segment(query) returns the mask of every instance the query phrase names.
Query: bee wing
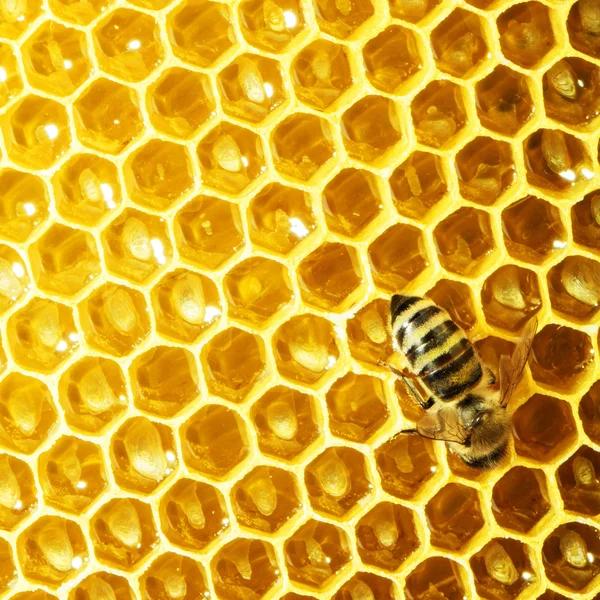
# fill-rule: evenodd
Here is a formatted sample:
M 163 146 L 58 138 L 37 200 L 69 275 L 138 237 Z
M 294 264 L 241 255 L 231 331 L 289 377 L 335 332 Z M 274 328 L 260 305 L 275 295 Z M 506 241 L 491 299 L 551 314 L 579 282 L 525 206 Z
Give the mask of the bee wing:
M 434 440 L 457 443 L 462 445 L 466 444 L 469 438 L 468 432 L 461 425 L 454 410 L 449 410 L 442 407 L 437 411 L 432 413 L 428 413 L 420 419 L 416 426 L 417 433 L 423 437 Z
M 500 405 L 505 407 L 519 382 L 528 360 L 535 334 L 536 334 L 538 323 L 537 317 L 533 317 L 528 323 L 525 328 L 523 333 L 517 342 L 514 350 L 511 356 L 504 355 L 500 358 L 499 365 L 499 374 Z

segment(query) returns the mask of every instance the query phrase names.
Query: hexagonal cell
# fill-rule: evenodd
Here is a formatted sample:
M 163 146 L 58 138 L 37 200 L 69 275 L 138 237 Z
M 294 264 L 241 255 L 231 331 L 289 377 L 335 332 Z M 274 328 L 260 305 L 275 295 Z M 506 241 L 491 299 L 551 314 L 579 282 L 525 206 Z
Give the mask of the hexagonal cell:
M 550 324 L 545 327 L 537 334 L 533 344 L 530 362 L 531 373 L 536 382 L 562 392 L 575 391 L 581 378 L 585 377 L 588 368 L 593 368 L 594 360 L 594 352 L 591 341 L 586 333 L 567 327 Z
M 28 169 L 43 170 L 53 167 L 60 158 L 70 149 L 71 139 L 69 117 L 64 107 L 59 103 L 40 96 L 28 95 L 17 103 L 3 119 L 4 139 L 9 157 L 13 162 Z
M 76 586 L 71 592 L 69 596 L 69 600 L 77 600 L 97 597 L 102 598 L 102 593 L 108 598 L 117 598 L 120 600 L 135 600 L 136 597 L 126 578 L 104 572 L 97 572 L 87 577 Z
M 492 255 L 495 248 L 495 242 L 488 213 L 471 207 L 462 207 L 439 223 L 434 230 L 434 240 L 439 260 L 442 266 L 450 271 L 466 276 L 477 276 L 482 270 L 488 261 L 486 259 Z
M 135 406 L 144 411 L 162 418 L 172 418 L 197 398 L 200 392 L 196 362 L 192 353 L 188 349 L 168 346 L 157 346 L 138 356 L 131 365 L 130 369 L 131 383 Z
M 283 386 L 276 386 L 268 391 L 253 404 L 250 415 L 257 434 L 259 448 L 262 454 L 286 460 L 292 460 L 320 437 L 319 415 L 315 400 L 312 396 Z
M 43 10 L 41 0 L 21 0 L 17 2 L 3 2 L 0 12 L 2 19 L 0 22 L 0 37 L 4 38 L 13 39 L 17 38 L 32 25 Z
M 584 431 L 589 438 L 597 444 L 600 444 L 600 382 L 597 380 L 583 396 L 580 401 L 578 414 Z
M 491 600 L 510 600 L 518 597 L 528 586 L 533 584 L 537 579 L 534 566 L 535 562 L 530 548 L 521 542 L 510 538 L 494 538 L 470 558 L 470 565 L 475 579 L 475 583 L 478 594 L 483 598 Z
M 516 134 L 534 115 L 535 109 L 530 88 L 531 84 L 529 79 L 526 75 L 510 69 L 504 65 L 498 65 L 491 73 L 475 84 L 475 97 L 478 116 L 481 123 L 486 128 L 501 134 L 511 136 Z
M 421 544 L 415 525 L 414 513 L 409 509 L 401 505 L 389 502 L 381 502 L 360 519 L 356 525 L 357 549 L 362 562 L 389 571 L 397 571 L 407 558 L 417 550 Z
M 86 26 L 109 8 L 115 0 L 48 0 L 48 4 L 51 11 L 60 18 L 68 22 Z
M 23 296 L 27 294 L 31 287 L 30 279 L 27 270 L 27 265 L 19 253 L 9 246 L 0 244 L 0 314 L 8 310 L 20 300 Z
M 173 249 L 164 218 L 145 213 L 128 207 L 102 231 L 101 237 L 104 250 L 104 258 L 109 271 L 134 283 L 141 284 L 157 274 L 172 257 Z
M 557 592 L 549 589 L 547 589 L 543 594 L 537 597 L 537 600 L 568 600 L 568 598 Z M 595 597 L 594 600 L 598 600 Z
M 407 3 L 405 0 L 388 0 L 391 16 L 412 23 L 416 23 L 433 12 L 442 0 L 415 0 Z
M 322 588 L 352 560 L 352 552 L 347 536 L 344 531 L 331 524 L 311 519 L 285 540 L 284 551 L 288 576 L 293 581 L 317 589 Z
M 94 28 L 93 32 L 95 48 L 95 54 L 101 69 L 107 73 L 130 82 L 138 82 L 146 78 L 162 63 L 164 56 L 164 51 L 161 45 L 159 25 L 150 15 L 126 8 L 119 8 L 110 14 L 107 18 Z
M 452 141 L 452 139 L 466 124 L 467 118 L 460 86 L 450 81 L 433 81 L 415 96 L 412 102 L 411 109 L 417 140 L 424 145 L 439 148 Z
M 584 515 L 597 516 L 600 512 L 600 485 L 598 479 L 598 473 L 600 473 L 600 453 L 587 446 L 582 446 L 556 470 L 556 478 L 565 509 Z
M 566 24 L 569 37 L 569 41 L 572 47 L 581 52 L 595 58 L 600 58 L 600 43 L 597 37 L 598 29 L 597 22 L 598 20 L 596 3 L 592 0 L 580 0 L 572 4 Z
M 145 128 L 142 116 L 138 104 L 138 99 L 135 90 L 107 79 L 98 79 L 93 82 L 87 88 L 73 104 L 73 111 L 77 134 L 81 142 L 95 150 L 111 154 L 119 154 L 135 139 L 142 134 Z M 115 114 L 120 117 L 115 120 Z
M 486 206 L 493 204 L 516 181 L 516 171 L 510 144 L 485 137 L 477 137 L 470 142 L 457 153 L 455 160 L 455 165 L 458 177 L 459 189 L 462 196 L 468 200 Z
M 0 487 L 0 529 L 9 531 L 15 528 L 30 514 L 37 508 L 37 490 L 32 471 L 28 464 L 7 454 L 0 454 L 0 479 L 2 483 Z
M 173 434 L 169 427 L 161 423 L 153 422 L 144 417 L 136 417 L 126 421 L 112 437 L 110 449 L 111 467 L 117 485 L 124 489 L 139 493 L 152 493 L 172 473 L 177 469 L 178 462 Z
M 343 584 L 338 590 L 332 598 L 332 600 L 344 600 L 349 597 L 356 597 L 357 595 L 364 594 L 382 600 L 394 600 L 399 597 L 396 585 L 392 580 L 371 573 L 359 572 Z
M 68 96 L 77 90 L 89 77 L 93 68 L 89 58 L 85 34 L 79 30 L 67 27 L 59 23 L 51 21 L 46 21 L 26 40 L 21 49 L 26 74 L 29 82 L 33 86 L 42 91 L 60 96 Z
M 12 47 L 8 44 L 4 43 L 0 43 L 0 67 L 3 71 L 3 85 L 0 91 L 0 109 L 19 95 L 23 89 L 23 82 L 18 65 L 17 57 Z
M 122 285 L 106 283 L 95 291 L 79 304 L 79 312 L 81 323 L 87 342 L 100 350 L 119 357 L 130 353 L 147 338 L 150 332 L 150 324 L 147 305 L 142 293 Z
M 594 169 L 592 161 L 587 152 L 583 143 L 577 138 L 560 130 L 548 129 L 540 129 L 528 137 L 523 143 L 528 182 L 532 185 L 550 193 L 560 193 L 578 190 L 586 186 L 587 182 L 594 177 Z
M 219 598 L 226 600 L 237 600 L 241 598 L 262 598 L 281 580 L 281 573 L 274 548 L 270 543 L 261 540 L 237 538 L 225 545 L 216 553 L 211 562 L 211 569 L 215 590 Z
M 359 504 L 363 504 L 372 491 L 373 486 L 369 474 L 364 455 L 355 449 L 343 447 L 329 447 L 305 467 L 305 486 L 313 509 L 324 514 L 335 517 L 342 517 L 349 511 Z
M 30 265 L 34 280 L 40 290 L 59 295 L 70 297 L 76 295 L 91 283 L 101 272 L 101 265 L 95 239 L 90 233 L 55 223 L 29 248 Z
M 467 332 L 476 325 L 477 319 L 474 309 L 474 300 L 471 289 L 467 284 L 457 281 L 445 279 L 440 279 L 433 288 L 426 293 L 427 297 L 432 299 L 437 305 L 447 311 L 454 322 Z
M 101 562 L 115 568 L 127 570 L 132 569 L 158 545 L 159 541 L 150 505 L 133 498 L 115 498 L 102 506 L 90 520 L 90 533 L 96 557 Z
M 79 525 L 73 521 L 57 516 L 42 516 L 21 533 L 17 539 L 16 548 L 23 574 L 29 579 L 55 588 L 72 579 L 80 573 L 86 566 L 89 558 L 87 544 Z
M 248 457 L 250 440 L 247 433 L 245 423 L 237 413 L 230 409 L 220 405 L 207 405 L 197 412 L 184 423 L 180 431 L 182 446 L 183 459 L 188 467 L 206 475 L 217 478 L 225 478 L 231 470 L 242 462 Z
M 486 320 L 490 325 L 513 332 L 519 332 L 522 328 L 540 309 L 542 305 L 538 279 L 535 272 L 512 265 L 506 265 L 501 267 L 485 280 L 481 293 L 481 303 Z
M 193 598 L 209 597 L 210 593 L 207 586 L 204 570 L 199 563 L 190 558 L 173 553 L 168 552 L 158 557 L 142 575 L 139 580 L 142 595 L 149 600 L 162 600 L 166 598 L 176 598 L 182 594 L 182 590 Z
M 72 308 L 47 299 L 33 298 L 29 303 L 13 314 L 8 321 L 7 332 L 7 341 L 16 362 L 23 367 L 44 373 L 51 373 L 79 347 L 79 336 L 73 318 Z
M 583 199 L 572 206 L 570 215 L 573 234 L 573 241 L 591 250 L 597 254 L 600 250 L 600 225 L 596 218 L 600 200 L 600 190 L 594 190 L 585 196 Z
M 248 212 L 248 225 L 250 238 L 253 244 L 263 247 L 280 254 L 287 254 L 316 229 L 316 220 L 312 210 L 310 197 L 306 192 L 274 182 L 267 185 L 251 200 Z
M 387 161 L 388 153 L 398 153 L 398 145 L 403 138 L 401 124 L 402 118 L 397 106 L 391 99 L 373 95 L 365 96 L 345 111 L 342 117 L 341 129 L 344 145 L 349 156 L 360 161 L 377 164 Z
M 230 9 L 226 4 L 207 0 L 184 0 L 168 15 L 167 26 L 167 31 L 173 52 L 177 57 L 186 62 L 199 67 L 206 68 L 212 66 L 220 57 L 234 46 L 236 42 L 235 33 L 231 21 Z
M 8 542 L 1 538 L 0 539 L 0 593 L 4 594 L 11 587 L 16 584 L 17 584 L 19 576 L 14 563 L 13 552 Z
M 330 321 L 310 314 L 306 314 L 293 317 L 277 329 L 273 336 L 272 340 L 276 366 L 281 375 L 296 382 L 310 385 L 317 384 L 336 364 L 340 354 L 336 340 L 337 336 L 334 331 Z
M 294 475 L 285 470 L 267 466 L 257 466 L 242 479 L 236 482 L 231 491 L 231 497 L 233 512 L 239 524 L 248 528 L 271 533 L 275 532 L 290 519 L 301 511 L 302 505 L 299 495 L 298 481 Z
M 378 472 L 381 479 L 381 485 L 384 490 L 393 496 L 405 499 L 410 499 L 416 496 L 420 490 L 437 472 L 437 462 L 432 443 L 419 436 L 400 435 L 392 438 L 380 446 L 375 451 L 375 458 Z
M 323 310 L 338 312 L 343 311 L 356 302 L 357 295 L 361 294 L 364 281 L 359 259 L 354 248 L 338 243 L 324 243 L 305 258 L 297 267 L 297 274 L 302 298 L 307 303 Z
M 600 567 L 596 564 L 600 556 L 600 532 L 594 527 L 583 523 L 571 522 L 560 525 L 546 538 L 542 547 L 542 560 L 547 578 L 554 583 L 575 592 L 589 588 L 593 591 L 591 583 L 600 574 Z
M 459 564 L 447 558 L 439 556 L 435 556 L 426 559 L 413 569 L 406 579 L 404 590 L 406 597 L 412 600 L 428 600 L 433 597 L 445 598 L 449 600 L 461 600 L 468 594 L 463 583 L 465 576 Z
M 45 502 L 49 505 L 65 511 L 77 514 L 83 512 L 102 494 L 107 490 L 108 486 L 102 452 L 98 445 L 71 436 L 63 436 L 55 443 L 51 449 L 40 455 L 38 465 L 40 482 Z
M 159 510 L 162 531 L 172 543 L 187 549 L 197 551 L 202 550 L 225 532 L 229 526 L 229 518 L 224 498 L 219 490 L 205 483 L 186 478 L 177 481 L 162 497 Z
M 535 1 L 518 4 L 507 9 L 497 18 L 500 46 L 505 57 L 523 68 L 534 68 L 555 45 L 554 33 L 547 6 Z
M 356 33 L 358 29 L 366 23 L 375 13 L 375 9 L 371 0 L 354 0 L 350 2 L 345 1 L 332 3 L 328 0 L 313 0 L 316 16 L 316 20 L 320 30 L 325 33 L 338 38 L 344 39 Z
M 420 151 L 416 151 L 407 158 L 401 165 L 396 168 L 389 178 L 393 201 L 398 212 L 403 216 L 418 220 L 422 220 L 433 206 L 437 204 L 445 195 L 448 190 L 440 158 L 436 155 Z
M 222 122 L 199 141 L 197 148 L 197 155 L 199 160 L 203 178 L 203 184 L 224 193 L 239 194 L 265 172 L 266 168 L 265 157 L 261 138 L 252 131 L 227 122 Z
M 465 78 L 471 75 L 476 68 L 487 58 L 491 56 L 486 40 L 480 17 L 472 12 L 458 7 L 438 25 L 431 33 L 431 44 L 436 64 L 439 70 L 456 77 Z
M 114 163 L 93 154 L 84 153 L 75 155 L 57 171 L 52 180 L 53 184 L 56 207 L 61 216 L 78 224 L 94 228 L 104 216 L 118 207 L 122 201 L 121 189 L 117 167 Z
M 215 283 L 207 277 L 186 269 L 177 269 L 163 278 L 157 285 L 152 288 L 152 304 L 156 321 L 156 329 L 161 335 L 186 343 L 195 342 L 198 337 L 219 320 L 222 310 L 220 304 L 220 298 Z
M 391 336 L 388 325 L 389 315 L 389 302 L 382 299 L 376 299 L 359 310 L 347 322 L 346 331 L 350 353 L 355 360 L 365 363 L 370 366 L 377 365 L 380 360 L 384 360 L 393 352 Z
M 326 121 L 314 115 L 302 113 L 295 113 L 277 125 L 272 135 L 271 146 L 275 169 L 282 175 L 306 182 L 322 167 L 335 156 L 336 152 L 332 137 L 331 125 Z
M 383 426 L 390 416 L 388 401 L 382 380 L 365 375 L 357 375 L 353 373 L 348 373 L 335 381 L 326 394 L 326 400 L 329 413 L 329 429 L 337 437 L 359 443 L 364 443 Z

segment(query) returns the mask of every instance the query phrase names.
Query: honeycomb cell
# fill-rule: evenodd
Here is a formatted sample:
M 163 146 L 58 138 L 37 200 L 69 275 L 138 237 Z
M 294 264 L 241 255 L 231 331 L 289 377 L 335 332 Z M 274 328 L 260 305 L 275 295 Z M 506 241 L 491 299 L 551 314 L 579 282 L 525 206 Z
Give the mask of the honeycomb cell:
M 587 446 L 582 446 L 556 470 L 556 478 L 565 509 L 582 515 L 597 516 L 600 512 L 600 483 L 597 476 L 600 471 L 600 453 Z
M 86 566 L 89 559 L 87 544 L 79 525 L 73 521 L 57 516 L 42 516 L 19 535 L 16 544 L 16 549 L 23 575 L 31 581 L 38 582 L 56 588 L 77 576 Z
M 560 392 L 568 392 L 576 389 L 579 381 L 588 369 L 593 367 L 594 357 L 594 351 L 589 337 L 584 333 L 571 328 L 553 324 L 549 324 L 537 334 L 533 344 L 530 365 L 532 375 L 535 381 Z
M 248 212 L 248 219 L 249 235 L 252 243 L 277 253 L 285 255 L 292 251 L 300 242 L 308 237 L 316 228 L 316 221 L 311 205 L 310 197 L 303 191 L 274 182 L 267 185 L 251 200 Z
M 198 598 L 209 597 L 210 593 L 207 587 L 205 574 L 199 563 L 188 557 L 169 552 L 158 557 L 143 574 L 140 579 L 140 587 L 143 597 L 149 600 L 163 600 L 167 598 L 185 598 L 187 594 L 192 598 Z
M 51 373 L 79 347 L 79 336 L 73 318 L 72 308 L 47 299 L 34 298 L 9 318 L 7 329 L 7 341 L 16 362 L 23 367 L 44 373 Z
M 58 17 L 68 22 L 84 26 L 89 24 L 100 15 L 103 13 L 113 4 L 114 0 L 48 0 L 48 4 L 51 11 Z
M 0 314 L 4 313 L 17 303 L 27 294 L 31 287 L 30 279 L 27 270 L 27 264 L 16 250 L 6 245 L 0 244 Z
M 18 582 L 18 573 L 14 563 L 13 552 L 8 542 L 1 538 L 0 539 L 0 593 L 4 594 L 9 589 Z
M 376 365 L 378 361 L 386 359 L 393 352 L 391 338 L 388 326 L 389 312 L 389 302 L 382 299 L 376 299 L 359 310 L 347 322 L 346 331 L 350 353 L 353 358 L 370 366 Z
M 206 0 L 184 0 L 168 15 L 167 24 L 167 31 L 173 53 L 181 60 L 198 67 L 205 68 L 210 67 L 237 43 L 231 20 L 231 15 L 229 7 L 223 3 Z
M 0 108 L 4 107 L 21 93 L 23 89 L 23 81 L 19 69 L 16 55 L 12 47 L 8 44 L 0 42 L 0 68 L 3 74 L 2 81 L 0 87 Z
M 332 524 L 310 519 L 284 542 L 284 553 L 288 575 L 291 580 L 314 589 L 322 588 L 352 560 L 352 553 L 347 536 L 342 530 Z
M 12 456 L 5 454 L 0 454 L 0 529 L 7 531 L 13 530 L 37 508 L 37 490 L 32 471 L 28 464 Z
M 47 592 L 40 589 L 18 593 L 10 597 L 10 600 L 58 600 L 57 597 Z
M 471 289 L 468 285 L 461 282 L 444 279 L 440 279 L 432 289 L 427 292 L 426 296 L 432 299 L 434 303 L 448 312 L 454 322 L 461 327 L 464 331 L 468 331 L 476 325 L 477 319 L 474 307 L 474 301 Z
M 549 501 L 546 481 L 543 471 L 536 469 L 531 469 L 521 466 L 515 466 L 510 470 L 495 484 L 492 494 L 492 511 L 497 522 L 503 528 L 521 533 L 529 533 L 552 509 Z
M 107 269 L 119 277 L 123 277 L 135 284 L 143 284 L 156 275 L 171 259 L 173 250 L 165 219 L 133 209 L 127 208 L 103 230 L 101 235 Z
M 571 522 L 560 525 L 546 538 L 542 547 L 542 559 L 546 575 L 549 580 L 573 592 L 582 591 L 589 587 L 593 591 L 591 584 L 597 577 L 600 572 L 600 568 L 596 563 L 600 555 L 600 532 L 594 527 L 583 523 Z
M 389 571 L 397 571 L 404 562 L 419 548 L 421 544 L 415 525 L 415 517 L 411 510 L 401 505 L 389 502 L 380 502 L 356 523 L 356 533 L 358 553 L 363 563 L 368 564 Z
M 567 20 L 566 26 L 571 46 L 582 53 L 595 58 L 600 58 L 600 41 L 598 38 L 598 20 L 597 7 L 594 0 L 580 0 L 572 4 Z
M 101 274 L 101 264 L 95 239 L 90 233 L 55 223 L 29 248 L 29 257 L 33 278 L 40 290 L 62 296 L 71 297 L 78 294 Z
M 118 357 L 124 356 L 130 353 L 146 339 L 150 332 L 150 323 L 146 301 L 142 293 L 122 285 L 106 283 L 91 294 L 79 304 L 79 313 L 86 340 L 90 345 L 102 351 Z
M 49 505 L 68 512 L 77 514 L 83 512 L 102 494 L 107 490 L 108 485 L 102 452 L 99 446 L 72 436 L 63 436 L 47 451 L 40 455 L 38 465 L 39 478 L 45 502 Z
M 90 521 L 90 533 L 96 558 L 102 563 L 115 568 L 125 570 L 131 570 L 157 546 L 159 542 L 150 505 L 133 498 L 120 497 L 112 499 L 101 507 L 93 516 Z
M 588 194 L 580 201 L 574 204 L 571 209 L 571 222 L 573 234 L 573 241 L 593 251 L 597 254 L 600 249 L 600 214 L 598 211 L 600 208 L 600 195 L 599 190 L 594 190 Z
M 125 411 L 128 404 L 127 385 L 122 370 L 116 362 L 105 358 L 89 356 L 76 362 L 66 370 L 59 382 L 58 395 L 66 422 L 70 428 L 91 435 L 96 435 L 100 434 Z
M 358 31 L 375 13 L 375 9 L 371 0 L 344 0 L 332 2 L 329 0 L 313 0 L 317 24 L 322 32 L 341 39 L 346 39 L 354 34 L 358 35 Z
M 505 57 L 517 65 L 524 68 L 534 68 L 556 44 L 548 7 L 538 2 L 533 1 L 518 4 L 507 9 L 497 18 L 500 46 Z
M 135 90 L 107 79 L 98 79 L 91 83 L 73 104 L 74 119 L 78 138 L 85 145 L 95 150 L 114 155 L 119 154 L 137 138 L 142 134 L 145 128 L 142 116 L 139 108 L 137 95 Z
M 219 321 L 222 312 L 221 303 L 216 285 L 212 280 L 205 276 L 186 269 L 177 269 L 164 277 L 157 285 L 152 288 L 152 302 L 157 330 L 162 336 L 185 343 L 190 343 L 195 341 L 215 323 Z
M 336 340 L 336 335 L 330 321 L 310 314 L 306 314 L 293 317 L 277 329 L 273 336 L 273 345 L 276 367 L 282 376 L 298 383 L 311 385 L 316 384 L 335 366 L 340 356 L 340 352 Z
M 418 141 L 422 144 L 436 148 L 440 148 L 451 142 L 455 135 L 462 130 L 467 120 L 461 89 L 457 84 L 449 81 L 436 80 L 430 83 L 416 95 L 412 102 L 411 108 L 415 134 Z
M 244 421 L 232 410 L 222 405 L 206 405 L 195 414 L 182 426 L 181 437 L 183 458 L 188 467 L 206 475 L 217 478 L 225 478 L 232 469 L 244 461 L 249 456 L 249 440 Z
M 361 594 L 368 598 L 369 597 L 385 600 L 395 600 L 398 596 L 396 585 L 392 580 L 371 573 L 359 572 L 341 586 L 331 600 L 344 600 L 347 598 L 360 597 Z
M 558 208 L 546 201 L 533 196 L 526 196 L 511 205 L 502 212 L 502 226 L 505 245 L 510 255 L 517 259 L 534 264 L 541 264 L 551 256 L 567 246 L 567 235 Z
M 600 444 L 600 383 L 596 381 L 582 397 L 579 405 L 579 409 L 578 413 L 583 429 L 591 441 Z
M 557 592 L 547 589 L 542 595 L 538 596 L 537 600 L 568 600 L 568 598 Z M 596 600 L 595 597 L 594 600 Z
M 256 530 L 272 533 L 278 530 L 295 515 L 299 514 L 302 508 L 298 483 L 294 475 L 285 470 L 267 466 L 256 466 L 243 478 L 236 483 L 231 491 L 231 499 L 234 515 L 241 526 Z
M 42 170 L 52 168 L 69 149 L 71 144 L 70 124 L 68 115 L 64 107 L 59 103 L 43 97 L 34 95 L 28 95 L 17 103 L 3 118 L 4 141 L 9 158 L 16 164 L 32 170 Z
M 411 499 L 417 495 L 426 483 L 434 477 L 437 470 L 437 462 L 431 442 L 419 436 L 400 435 L 389 440 L 375 450 L 375 458 L 378 472 L 381 479 L 381 486 L 383 490 L 395 497 L 403 499 Z
M 199 393 L 198 375 L 195 359 L 190 351 L 182 348 L 167 346 L 157 346 L 138 356 L 133 362 L 130 368 L 130 372 L 134 404 L 141 410 L 162 418 L 170 418 L 175 416 L 198 397 Z
M 321 434 L 318 409 L 314 397 L 296 390 L 282 386 L 276 386 L 268 391 L 253 404 L 250 415 L 257 435 L 258 446 L 262 454 L 285 460 L 292 460 L 305 450 L 319 438 Z
M 238 194 L 260 177 L 266 171 L 265 157 L 261 139 L 257 134 L 250 130 L 226 122 L 222 122 L 204 137 L 197 146 L 197 154 L 202 172 L 203 184 L 223 193 Z
M 388 0 L 391 16 L 412 23 L 417 23 L 428 15 L 433 13 L 438 5 L 440 4 L 441 0 L 414 0 L 410 1 L 400 0 Z
M 42 3 L 40 0 L 16 0 L 12 2 L 4 0 L 0 6 L 0 38 L 16 39 L 32 25 L 43 10 Z
M 108 17 L 94 28 L 93 32 L 96 55 L 100 68 L 108 74 L 129 82 L 138 82 L 148 77 L 163 61 L 164 53 L 161 43 L 158 23 L 150 15 L 126 8 L 119 8 L 111 13 Z
M 535 112 L 531 91 L 531 82 L 526 75 L 512 70 L 504 65 L 499 65 L 488 75 L 475 84 L 475 98 L 477 113 L 481 124 L 488 129 L 504 135 L 513 136 L 531 119 Z
M 150 120 L 157 130 L 181 139 L 189 139 L 208 121 L 216 114 L 216 102 L 210 84 L 210 80 L 206 75 L 178 67 L 174 67 L 163 72 L 156 82 L 152 83 L 148 88 L 147 97 L 147 105 Z
M 212 269 L 217 269 L 244 247 L 245 240 L 239 208 L 230 202 L 209 196 L 198 196 L 183 207 L 175 216 L 175 240 L 180 254 L 186 259 L 201 267 Z
M 537 275 L 533 271 L 512 265 L 504 265 L 487 278 L 482 286 L 481 301 L 486 320 L 490 325 L 513 332 L 519 332 L 527 322 L 531 318 L 540 310 L 542 303 Z
M 591 160 L 582 142 L 574 136 L 555 129 L 540 129 L 528 137 L 523 144 L 528 183 L 550 193 L 564 193 L 571 190 L 576 191 L 585 186 L 589 180 L 594 177 L 594 168 Z
M 275 169 L 282 175 L 304 182 L 308 181 L 327 163 L 337 154 L 332 138 L 332 132 L 330 124 L 317 116 L 303 113 L 297 113 L 290 116 L 277 125 L 272 135 L 271 144 Z
M 87 43 L 83 32 L 52 21 L 46 21 L 26 40 L 21 49 L 26 75 L 30 84 L 41 91 L 60 96 L 68 96 L 75 92 L 90 76 L 93 69 L 88 54 Z
M 457 153 L 455 161 L 460 193 L 466 199 L 481 205 L 488 206 L 496 202 L 510 187 L 516 181 L 516 171 L 511 148 L 509 144 L 486 137 L 477 137 L 470 142 Z
M 485 259 L 492 258 L 495 247 L 495 242 L 488 213 L 477 209 L 464 206 L 446 218 L 436 226 L 433 232 L 435 244 L 439 260 L 442 266 L 448 270 L 466 276 L 477 276 L 483 269 L 489 261 Z
M 237 600 L 243 598 L 254 598 L 258 600 L 266 595 L 281 580 L 281 573 L 274 548 L 271 543 L 256 539 L 249 539 L 239 538 L 230 542 L 219 550 L 211 561 L 211 569 L 215 591 L 220 599 L 227 600 Z
M 410 600 L 428 600 L 434 598 L 444 598 L 448 600 L 463 600 L 467 593 L 464 586 L 463 580 L 465 576 L 459 564 L 447 558 L 439 556 L 434 556 L 428 558 L 419 564 L 407 577 L 404 589 L 406 598 Z
M 483 598 L 491 600 L 508 600 L 518 597 L 525 589 L 536 581 L 537 577 L 535 570 L 533 557 L 530 548 L 519 541 L 509 538 L 494 538 L 470 558 L 470 565 L 474 575 L 477 592 Z
M 109 573 L 103 572 L 97 572 L 87 577 L 74 588 L 69 596 L 69 600 L 94 600 L 97 598 L 113 598 L 121 600 L 135 600 L 135 595 L 126 578 Z
M 251 54 L 244 54 L 231 63 L 218 75 L 217 82 L 224 112 L 229 115 L 253 123 L 258 123 L 262 121 L 286 101 L 287 95 L 282 75 L 282 70 L 279 62 L 269 58 Z
M 115 481 L 119 487 L 131 491 L 144 494 L 151 493 L 177 469 L 178 462 L 173 434 L 170 428 L 163 424 L 150 421 L 144 417 L 137 417 L 127 420 L 112 437 L 110 449 L 111 466 Z
M 122 194 L 118 171 L 115 164 L 104 158 L 91 154 L 86 153 L 75 155 L 57 171 L 52 180 L 57 212 L 66 219 L 83 226 L 92 227 L 97 226 L 103 217 L 120 206 L 122 202 Z

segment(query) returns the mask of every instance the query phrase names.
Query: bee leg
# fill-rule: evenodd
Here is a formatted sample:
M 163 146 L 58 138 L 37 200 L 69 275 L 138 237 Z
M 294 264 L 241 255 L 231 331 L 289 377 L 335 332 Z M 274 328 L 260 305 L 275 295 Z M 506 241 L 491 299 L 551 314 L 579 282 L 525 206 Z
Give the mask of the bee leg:
M 386 362 L 382 360 L 378 360 L 377 364 L 381 367 L 386 368 L 399 378 L 404 378 L 406 377 L 405 373 L 393 365 Z
M 433 406 L 434 402 L 433 396 L 426 400 L 423 399 L 423 397 L 419 391 L 409 379 L 402 375 L 403 381 L 413 397 L 423 410 L 427 410 Z

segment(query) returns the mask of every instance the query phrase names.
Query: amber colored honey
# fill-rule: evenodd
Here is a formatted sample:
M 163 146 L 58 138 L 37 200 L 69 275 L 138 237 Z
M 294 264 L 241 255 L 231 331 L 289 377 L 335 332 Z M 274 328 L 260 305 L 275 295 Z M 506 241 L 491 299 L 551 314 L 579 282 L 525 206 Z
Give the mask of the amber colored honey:
M 10 600 L 489 600 L 598 600 L 600 585 L 600 166 L 600 0 L 0 0 L 0 598 Z M 469 335 L 493 371 L 532 316 L 540 321 L 526 375 L 512 400 L 514 441 L 508 462 L 492 472 L 474 471 L 438 442 L 393 434 L 420 419 L 421 411 L 403 386 L 377 363 L 394 357 L 388 324 L 391 293 L 425 295 L 444 308 Z

